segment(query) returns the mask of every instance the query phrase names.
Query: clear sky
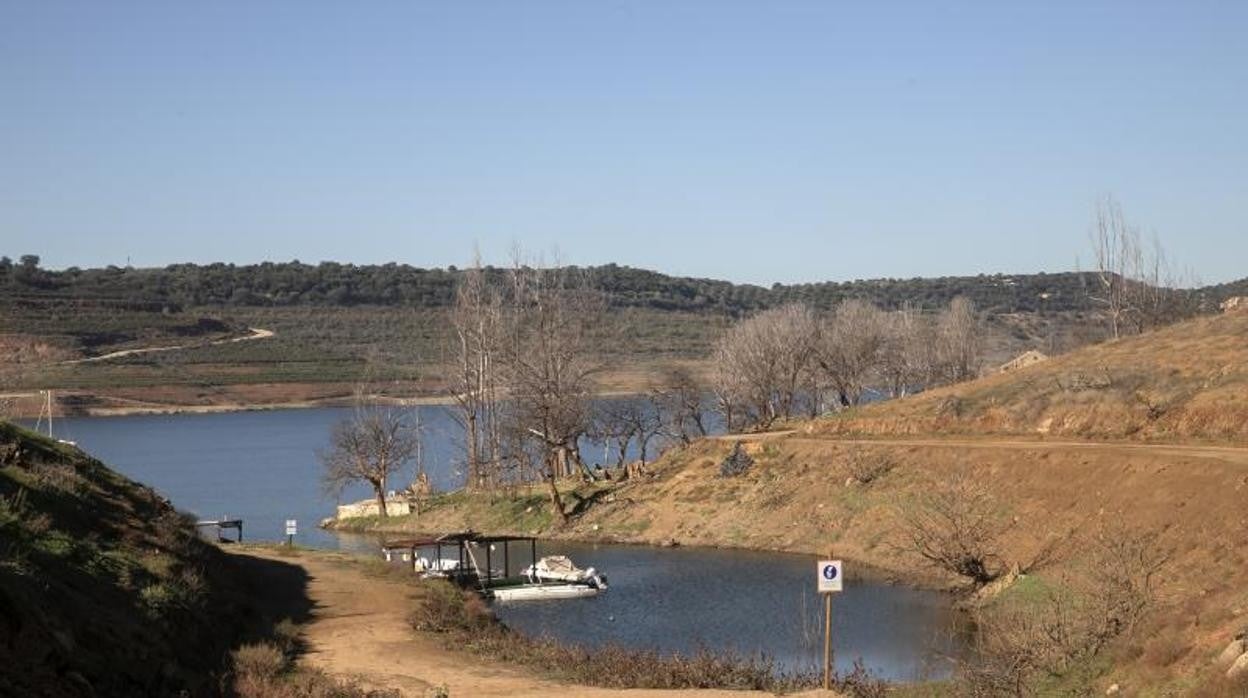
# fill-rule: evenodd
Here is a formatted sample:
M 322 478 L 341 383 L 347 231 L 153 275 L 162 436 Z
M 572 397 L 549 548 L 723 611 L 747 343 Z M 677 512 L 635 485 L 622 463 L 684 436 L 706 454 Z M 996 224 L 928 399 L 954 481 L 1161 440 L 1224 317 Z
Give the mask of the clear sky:
M 41 253 L 47 266 L 279 260 L 464 264 L 477 243 L 489 261 L 504 262 L 513 242 L 583 264 L 613 262 L 670 272 L 761 283 L 1070 269 L 1089 262 L 1087 231 L 1094 200 L 1112 192 L 1133 220 L 1209 283 L 1248 275 L 1248 1 L 912 2 L 606 0 L 453 2 L 167 2 L 0 0 L 0 254 Z

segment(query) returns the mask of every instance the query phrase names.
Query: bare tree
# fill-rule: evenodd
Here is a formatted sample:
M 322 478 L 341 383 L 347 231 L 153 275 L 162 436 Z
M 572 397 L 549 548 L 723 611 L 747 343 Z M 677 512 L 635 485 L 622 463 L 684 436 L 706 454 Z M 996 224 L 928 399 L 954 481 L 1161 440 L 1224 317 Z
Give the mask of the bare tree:
M 489 284 L 477 254 L 472 266 L 462 274 L 456 289 L 455 303 L 450 316 L 453 339 L 452 352 L 454 367 L 450 389 L 455 406 L 452 413 L 464 432 L 468 489 L 487 486 L 497 475 L 500 439 L 498 431 L 499 379 L 499 344 L 502 332 L 503 310 L 500 292 Z
M 359 482 L 368 484 L 373 490 L 377 501 L 380 517 L 386 517 L 386 495 L 388 481 L 408 466 L 417 455 L 420 443 L 419 432 L 403 413 L 389 408 L 359 404 L 352 415 L 336 424 L 332 432 L 329 449 L 318 454 L 324 466 L 323 481 L 328 491 L 339 495 L 347 485 Z
M 906 396 L 912 389 L 922 389 L 931 378 L 932 356 L 934 340 L 932 324 L 913 308 L 906 306 L 897 311 L 887 314 L 883 323 L 883 339 L 878 354 L 879 377 L 892 398 Z
M 940 314 L 936 323 L 934 347 L 934 373 L 937 380 L 950 383 L 973 379 L 978 376 L 982 360 L 982 329 L 973 302 L 962 295 L 951 300 L 949 307 Z
M 1128 225 L 1121 207 L 1116 200 L 1108 196 L 1096 204 L 1091 238 L 1096 265 L 1097 290 L 1089 297 L 1103 307 L 1113 339 L 1119 337 L 1132 310 L 1127 285 L 1129 276 L 1139 259 L 1139 237 L 1136 229 Z
M 651 441 L 659 434 L 663 427 L 660 413 L 649 400 L 638 398 L 627 398 L 605 402 L 597 406 L 595 418 L 595 436 L 604 441 L 612 443 L 617 447 L 618 466 L 623 467 L 626 461 L 628 445 L 635 443 L 637 447 L 639 460 L 643 467 L 648 459 L 648 448 Z
M 934 487 L 915 504 L 901 512 L 907 549 L 938 569 L 966 579 L 976 588 L 995 580 L 1002 573 L 1001 551 L 1001 537 L 1012 525 L 1001 516 L 1000 509 L 985 487 L 963 474 L 958 474 Z
M 542 449 L 543 475 L 549 485 L 552 509 L 561 522 L 567 519 L 556 483 L 560 478 L 587 471 L 579 454 L 578 439 L 588 430 L 590 418 L 591 377 L 601 369 L 590 332 L 604 311 L 602 296 L 592 289 L 583 273 L 569 267 L 533 267 L 522 264 L 518 258 L 509 275 L 509 293 L 503 346 L 507 385 L 511 403 L 509 413 L 519 427 L 518 431 L 536 440 Z
M 792 416 L 803 396 L 801 388 L 809 384 L 808 377 L 813 367 L 818 338 L 818 322 L 809 308 L 796 303 L 762 312 L 731 327 L 715 346 L 713 382 L 717 403 L 730 429 L 754 425 L 764 429 L 778 418 Z
M 887 337 L 884 314 L 872 304 L 851 298 L 839 304 L 822 332 L 818 360 L 836 395 L 838 405 L 842 408 L 859 404 L 870 380 L 880 365 Z
M 662 385 L 653 389 L 650 393 L 650 399 L 659 418 L 661 436 L 672 442 L 688 445 L 693 439 L 705 436 L 707 432 L 704 407 L 703 389 L 687 369 L 678 367 L 667 370 L 662 381 Z

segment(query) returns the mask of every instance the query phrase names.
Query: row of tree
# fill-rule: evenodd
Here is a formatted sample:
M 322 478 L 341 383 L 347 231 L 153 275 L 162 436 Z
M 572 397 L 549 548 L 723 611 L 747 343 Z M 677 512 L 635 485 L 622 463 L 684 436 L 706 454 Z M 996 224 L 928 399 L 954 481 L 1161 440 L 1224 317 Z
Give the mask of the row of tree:
M 31 298 L 51 297 L 149 304 L 172 309 L 207 306 L 343 306 L 368 305 L 443 308 L 453 307 L 461 278 L 470 271 L 456 268 L 428 269 L 404 264 L 360 265 L 334 263 L 268 262 L 250 265 L 219 264 L 179 264 L 158 268 L 123 267 L 44 269 L 37 255 L 23 255 L 17 262 L 0 256 L 0 296 Z M 1098 282 L 1094 273 L 1002 274 L 936 278 L 884 279 L 762 286 L 708 279 L 677 277 L 651 271 L 610 264 L 580 270 L 611 307 L 635 307 L 742 317 L 761 310 L 799 302 L 825 312 L 846 300 L 859 299 L 889 310 L 909 305 L 929 310 L 946 306 L 954 296 L 967 296 L 986 312 L 1079 311 L 1093 308 L 1084 289 Z M 479 270 L 494 284 L 505 284 L 511 269 L 486 266 Z
M 847 300 L 823 317 L 805 305 L 795 304 L 765 311 L 735 325 L 715 345 L 712 377 L 716 404 L 730 430 L 767 427 L 776 420 L 805 413 L 811 416 L 860 404 L 871 389 L 896 397 L 933 385 L 965 380 L 978 375 L 982 353 L 980 322 L 971 301 L 958 296 L 944 310 L 934 315 L 907 308 L 888 312 L 860 300 Z

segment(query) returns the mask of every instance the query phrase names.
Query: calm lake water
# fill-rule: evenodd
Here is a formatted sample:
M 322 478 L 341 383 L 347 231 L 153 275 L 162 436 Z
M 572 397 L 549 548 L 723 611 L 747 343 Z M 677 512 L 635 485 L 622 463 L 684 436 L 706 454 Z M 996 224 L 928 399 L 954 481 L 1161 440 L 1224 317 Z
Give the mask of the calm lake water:
M 538 553 L 566 553 L 582 567 L 593 566 L 610 576 L 611 591 L 596 598 L 497 606 L 500 619 L 521 630 L 591 647 L 608 643 L 684 652 L 705 648 L 771 656 L 784 669 L 806 669 L 820 663 L 822 604 L 814 590 L 814 557 L 789 554 L 632 546 L 543 543 Z M 238 517 L 245 521 L 244 537 L 249 540 L 282 540 L 284 519 L 299 520 L 298 544 L 376 553 L 377 537 L 330 533 L 317 528 L 317 521 L 332 514 L 335 500 L 321 491 L 317 450 L 325 447 L 332 424 L 349 414 L 348 407 L 193 415 L 161 415 L 57 419 L 54 435 L 74 442 L 131 478 L 154 487 L 181 508 L 200 518 Z M 891 679 L 908 680 L 944 676 L 966 645 L 956 615 L 941 594 L 855 579 L 851 572 L 846 591 L 836 597 L 833 617 L 838 669 L 848 669 L 857 657 L 876 673 Z M 435 488 L 448 489 L 462 484 L 456 425 L 443 406 L 418 407 L 425 437 L 425 467 Z M 584 455 L 592 464 L 613 456 L 600 448 L 584 447 Z M 370 496 L 364 488 L 344 492 L 343 502 Z

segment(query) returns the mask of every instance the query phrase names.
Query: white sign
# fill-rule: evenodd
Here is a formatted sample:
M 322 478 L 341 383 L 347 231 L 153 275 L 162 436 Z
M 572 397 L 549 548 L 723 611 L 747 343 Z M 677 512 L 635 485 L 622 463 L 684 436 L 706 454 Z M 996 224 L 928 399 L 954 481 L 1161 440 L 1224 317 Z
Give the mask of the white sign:
M 296 520 L 291 519 L 285 521 L 285 525 L 286 535 L 291 536 L 296 535 L 297 529 L 297 524 Z
M 821 560 L 817 563 L 818 581 L 817 589 L 819 593 L 826 593 L 841 592 L 843 589 L 843 576 L 842 561 L 838 560 Z

